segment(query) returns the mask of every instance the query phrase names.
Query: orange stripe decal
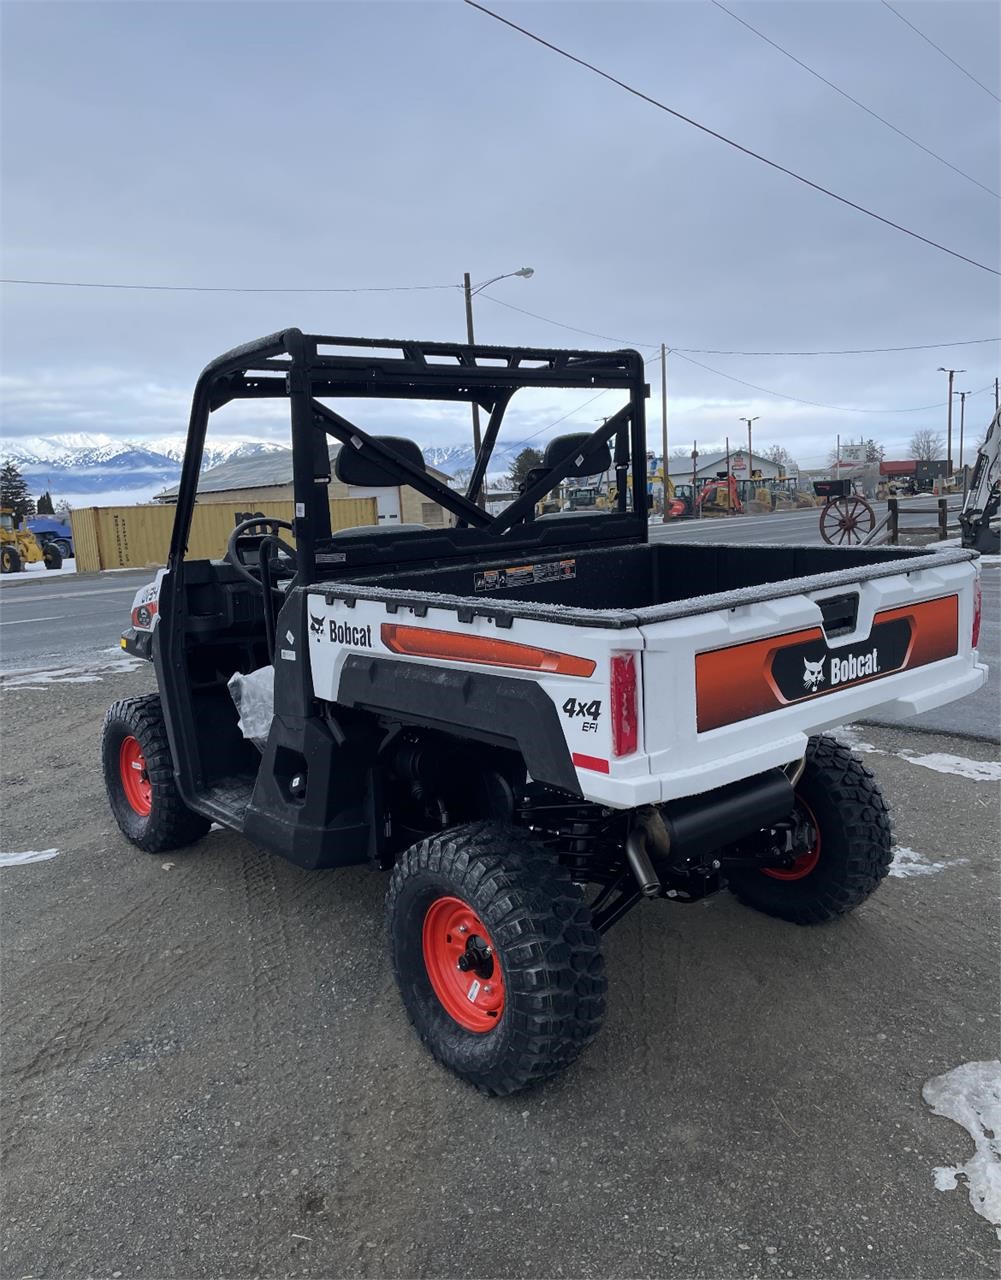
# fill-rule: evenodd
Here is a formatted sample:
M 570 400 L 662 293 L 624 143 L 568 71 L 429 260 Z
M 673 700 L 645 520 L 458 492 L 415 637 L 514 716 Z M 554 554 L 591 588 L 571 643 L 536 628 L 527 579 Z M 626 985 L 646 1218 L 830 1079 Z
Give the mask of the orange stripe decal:
M 535 671 L 588 678 L 593 674 L 596 664 L 593 660 L 573 655 L 486 636 L 451 632 L 384 622 L 381 626 L 381 640 L 392 652 L 408 656 L 445 659 L 451 661 Z
M 958 653 L 958 595 L 951 596 L 883 610 L 875 615 L 870 634 L 845 646 L 829 647 L 820 627 L 809 628 L 695 655 L 697 723 L 699 733 L 752 718 L 899 672 L 942 660 Z

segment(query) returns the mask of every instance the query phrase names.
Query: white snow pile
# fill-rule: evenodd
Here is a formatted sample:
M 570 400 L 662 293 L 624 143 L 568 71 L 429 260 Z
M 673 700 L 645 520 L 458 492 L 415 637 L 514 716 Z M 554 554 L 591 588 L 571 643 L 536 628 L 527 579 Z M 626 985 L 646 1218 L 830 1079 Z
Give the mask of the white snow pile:
M 1001 1241 L 1001 1060 L 966 1063 L 928 1081 L 923 1087 L 922 1096 L 934 1113 L 952 1120 L 967 1130 L 975 1145 L 974 1153 L 964 1164 L 934 1168 L 935 1187 L 942 1191 L 957 1189 L 960 1178 L 964 1179 L 974 1211 L 993 1224 Z
M 1001 761 L 982 761 L 941 752 L 921 753 L 908 748 L 895 749 L 883 749 L 861 739 L 856 728 L 850 725 L 838 728 L 835 732 L 837 737 L 856 753 L 893 756 L 906 762 L 944 774 L 950 774 L 979 782 L 1001 782 Z
M 1001 782 L 1001 762 L 979 761 L 946 753 L 933 753 L 921 754 L 905 749 L 896 754 L 909 762 L 940 773 L 951 774 L 981 782 Z
M 894 856 L 888 874 L 892 877 L 902 878 L 934 874 L 951 866 L 967 863 L 968 859 L 963 858 L 946 861 L 931 861 L 920 853 L 906 846 L 895 846 Z
M 58 849 L 52 848 L 47 850 L 35 851 L 27 851 L 0 853 L 0 867 L 19 865 L 27 863 L 43 861 L 56 857 L 58 853 Z
M 124 653 L 119 647 L 111 647 L 97 652 L 76 666 L 60 668 L 13 668 L 0 673 L 0 687 L 7 689 L 23 688 L 30 689 L 43 689 L 55 684 L 78 684 L 102 682 L 105 676 L 123 672 L 133 671 L 144 665 L 144 660 L 133 655 Z
M 38 561 L 23 565 L 19 574 L 6 577 L 3 584 L 5 589 L 9 587 L 16 586 L 28 581 L 32 581 L 36 578 L 42 579 L 67 574 L 76 574 L 76 558 L 66 558 L 59 569 L 48 569 L 42 561 Z

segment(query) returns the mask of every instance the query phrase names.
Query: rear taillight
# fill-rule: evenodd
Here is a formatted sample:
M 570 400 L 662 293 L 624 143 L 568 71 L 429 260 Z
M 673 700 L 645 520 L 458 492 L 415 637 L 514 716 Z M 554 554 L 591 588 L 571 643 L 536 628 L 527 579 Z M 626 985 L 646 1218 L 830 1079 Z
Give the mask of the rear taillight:
M 972 646 L 975 650 L 978 646 L 981 628 L 982 612 L 982 592 L 981 581 L 979 576 L 975 579 L 974 588 L 972 632 Z
M 638 747 L 638 718 L 636 656 L 631 652 L 615 654 L 611 657 L 610 687 L 612 740 L 613 755 L 619 757 L 634 753 Z

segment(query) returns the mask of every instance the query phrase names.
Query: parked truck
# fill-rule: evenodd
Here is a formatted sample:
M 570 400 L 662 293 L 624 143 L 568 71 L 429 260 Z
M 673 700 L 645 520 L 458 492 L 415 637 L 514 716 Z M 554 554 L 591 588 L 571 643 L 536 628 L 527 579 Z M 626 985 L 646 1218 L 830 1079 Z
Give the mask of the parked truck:
M 648 541 L 644 365 L 636 351 L 572 351 L 319 336 L 290 329 L 229 352 L 208 364 L 196 384 L 167 567 L 137 595 L 122 647 L 152 662 L 159 692 L 114 703 L 103 726 L 103 767 L 111 808 L 125 837 L 152 855 L 197 842 L 215 821 L 308 869 L 363 864 L 388 875 L 386 960 L 419 1037 L 442 1063 L 487 1093 L 506 1094 L 562 1071 L 599 1032 L 607 998 L 601 936 L 644 899 L 683 907 L 728 889 L 749 907 L 800 925 L 821 925 L 859 906 L 883 881 L 893 856 L 889 813 L 871 772 L 827 730 L 875 709 L 900 719 L 974 692 L 987 677 L 976 656 L 980 593 L 975 553 L 958 548 L 735 546 Z M 209 416 L 234 399 L 290 401 L 295 513 L 292 523 L 256 516 L 235 526 L 223 559 L 189 559 L 186 550 Z M 490 514 L 477 501 L 509 404 L 525 388 L 612 390 L 621 403 L 600 428 L 550 439 L 540 466 L 502 512 Z M 478 404 L 490 417 L 464 494 L 437 481 L 413 440 L 375 435 L 362 424 L 368 403 L 380 400 Z M 455 517 L 454 527 L 366 527 L 330 532 L 330 438 L 342 444 L 334 466 L 344 484 L 412 486 Z M 564 482 L 615 471 L 615 510 L 537 515 L 537 503 Z M 363 406 L 349 420 L 343 400 Z

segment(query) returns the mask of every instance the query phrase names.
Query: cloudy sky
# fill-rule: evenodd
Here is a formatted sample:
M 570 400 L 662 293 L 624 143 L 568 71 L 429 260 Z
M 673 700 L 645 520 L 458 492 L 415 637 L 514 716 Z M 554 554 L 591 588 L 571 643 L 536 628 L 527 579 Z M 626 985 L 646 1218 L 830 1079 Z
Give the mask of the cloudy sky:
M 461 272 L 479 280 L 531 264 L 534 278 L 502 280 L 476 299 L 479 340 L 547 345 L 669 344 L 672 442 L 699 440 L 701 449 L 743 432 L 738 416 L 757 415 L 756 444 L 784 444 L 805 466 L 824 460 L 836 437 L 876 436 L 897 457 L 916 428 L 945 426 L 946 379 L 936 366 L 953 365 L 977 435 L 991 416 L 998 343 L 886 354 L 817 357 L 711 354 L 911 346 L 999 336 L 999 278 L 877 223 L 754 161 L 460 3 L 8 3 L 3 4 L 3 277 L 22 279 L 271 289 L 438 285 L 448 288 L 378 293 L 195 293 L 3 285 L 5 436 L 86 432 L 139 440 L 183 431 L 190 388 L 201 365 L 227 347 L 290 324 L 318 333 L 462 338 Z M 999 266 L 998 209 L 999 172 L 999 6 L 989 3 L 899 1 L 896 8 L 991 91 L 977 86 L 878 0 L 725 3 L 762 33 L 967 175 L 957 173 L 848 102 L 708 0 L 679 3 L 495 3 L 498 11 L 691 117 L 862 205 L 995 269 Z M 233 435 L 274 435 L 274 424 L 237 412 L 224 426 Z M 575 404 L 553 395 L 519 425 L 544 423 Z M 466 420 L 450 413 L 439 424 L 443 441 L 462 437 Z M 659 366 L 651 365 L 651 421 L 659 423 Z M 601 402 L 579 410 L 582 426 L 606 410 Z M 577 335 L 552 321 L 609 336 L 609 341 Z M 436 427 L 425 419 L 411 434 L 428 441 Z

